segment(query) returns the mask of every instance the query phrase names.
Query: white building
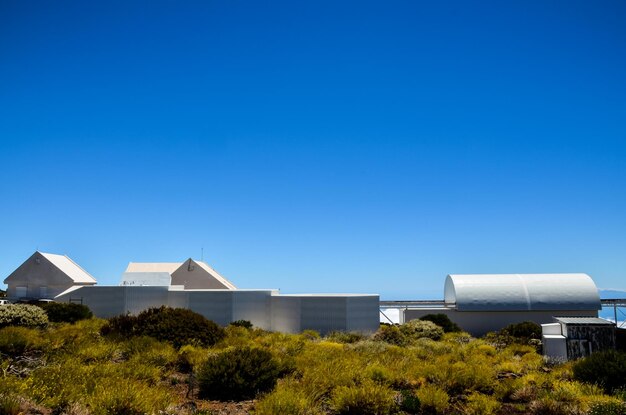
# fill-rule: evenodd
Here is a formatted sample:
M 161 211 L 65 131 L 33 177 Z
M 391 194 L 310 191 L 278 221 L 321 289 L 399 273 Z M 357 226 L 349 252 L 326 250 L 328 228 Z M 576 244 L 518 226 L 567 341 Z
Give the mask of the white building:
M 406 308 L 400 312 L 401 323 L 413 319 L 417 319 L 428 314 L 444 314 L 466 331 L 478 337 L 490 331 L 496 331 L 510 324 L 531 321 L 541 324 L 553 322 L 553 316 L 568 317 L 597 317 L 601 304 L 597 288 L 591 277 L 582 273 L 571 274 L 478 274 L 474 275 L 452 274 L 447 276 L 444 289 L 444 301 L 439 304 L 430 304 L 425 307 Z
M 239 289 L 233 284 L 204 262 L 190 259 L 180 263 L 130 263 L 123 275 L 119 286 L 98 286 L 95 279 L 88 274 L 82 275 L 76 269 L 65 266 L 67 261 L 82 270 L 68 258 L 56 255 L 36 253 L 5 280 L 9 285 L 9 297 L 16 300 L 27 297 L 19 287 L 55 286 L 51 298 L 60 302 L 77 302 L 88 306 L 96 316 L 106 318 L 127 313 L 136 314 L 149 308 L 163 306 L 188 308 L 223 326 L 235 320 L 249 320 L 255 326 L 263 329 L 295 333 L 308 329 L 316 330 L 323 334 L 333 331 L 349 331 L 370 332 L 377 331 L 379 324 L 379 295 L 370 294 L 312 294 L 280 295 L 276 289 Z M 36 259 L 40 257 L 66 258 L 53 267 L 46 262 L 46 266 L 39 268 Z M 44 298 L 38 295 L 29 295 L 30 299 Z M 27 293 L 35 294 L 39 292 L 34 288 Z M 62 267 L 66 271 L 59 276 Z
M 49 254 L 37 251 L 23 263 L 3 281 L 7 286 L 7 298 L 15 300 L 44 299 L 51 299 L 71 287 L 77 287 L 95 285 L 97 280 L 68 257 L 64 255 Z

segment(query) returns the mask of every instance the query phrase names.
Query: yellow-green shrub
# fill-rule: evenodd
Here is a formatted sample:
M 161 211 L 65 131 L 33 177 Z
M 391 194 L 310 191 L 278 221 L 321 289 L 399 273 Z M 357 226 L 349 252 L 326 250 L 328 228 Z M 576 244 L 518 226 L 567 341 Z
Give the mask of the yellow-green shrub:
M 285 415 L 313 415 L 322 413 L 315 403 L 314 398 L 306 394 L 304 390 L 297 385 L 297 382 L 291 379 L 287 379 L 278 384 L 276 388 L 270 393 L 261 398 L 255 406 L 255 413 L 259 415 L 274 415 L 278 414 Z
M 423 411 L 438 414 L 443 414 L 449 408 L 449 395 L 445 390 L 433 385 L 425 385 L 418 389 L 415 394 L 419 400 Z
M 496 398 L 476 392 L 474 392 L 468 396 L 467 401 L 464 412 L 469 415 L 491 415 L 497 413 L 501 405 Z
M 394 399 L 395 393 L 390 389 L 372 382 L 364 382 L 363 384 L 351 386 L 340 386 L 334 389 L 331 395 L 330 405 L 337 414 L 344 415 L 384 415 L 389 414 L 393 411 L 395 404 Z
M 26 352 L 37 350 L 42 350 L 46 347 L 46 343 L 42 336 L 40 330 L 23 327 L 11 326 L 0 328 L 0 353 L 1 353 L 11 356 L 16 356 L 24 354 Z

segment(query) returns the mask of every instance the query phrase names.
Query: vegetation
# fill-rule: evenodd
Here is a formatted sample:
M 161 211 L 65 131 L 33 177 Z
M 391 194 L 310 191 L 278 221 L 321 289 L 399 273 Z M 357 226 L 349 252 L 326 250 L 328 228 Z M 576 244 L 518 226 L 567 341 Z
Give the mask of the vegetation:
M 458 332 L 462 331 L 460 327 L 457 324 L 450 320 L 448 316 L 444 314 L 439 313 L 437 314 L 429 314 L 422 317 L 419 319 L 422 320 L 431 321 L 443 329 L 445 333 Z
M 573 369 L 574 378 L 583 382 L 595 383 L 604 388 L 607 393 L 626 388 L 626 353 L 617 351 L 604 351 L 595 353 L 590 356 L 580 360 L 574 364 Z
M 241 327 L 249 329 L 253 329 L 253 325 L 250 321 L 246 320 L 237 320 L 232 322 L 228 325 L 232 326 Z
M 43 310 L 37 306 L 24 304 L 8 304 L 0 307 L 0 328 L 10 326 L 33 327 L 44 327 L 48 324 L 48 320 L 47 316 Z
M 461 332 L 442 333 L 443 329 L 429 321 L 382 327 L 377 334 L 332 333 L 324 337 L 313 331 L 292 335 L 233 325 L 218 330 L 217 340 L 201 343 L 198 336 L 184 335 L 185 345 L 161 334 L 165 327 L 174 327 L 174 312 L 159 308 L 141 317 L 143 324 L 160 327 L 149 332 L 139 325 L 138 317 L 124 316 L 107 321 L 95 318 L 30 327 L 13 325 L 0 328 L 0 414 L 32 413 L 89 415 L 120 414 L 174 414 L 227 413 L 228 400 L 241 401 L 235 404 L 258 415 L 279 414 L 337 415 L 342 414 L 536 414 L 626 414 L 623 364 L 624 354 L 603 353 L 575 362 L 548 365 L 532 346 L 522 342 L 504 344 L 489 336 L 479 340 Z
M 211 356 L 200 368 L 198 373 L 199 391 L 199 396 L 211 399 L 227 401 L 232 400 L 244 400 L 254 398 L 257 394 L 270 391 L 275 385 L 280 374 L 279 365 L 268 350 L 246 346 L 232 348 Z
M 212 346 L 224 337 L 224 330 L 216 324 L 199 314 L 187 309 L 163 307 L 147 309 L 136 316 L 125 315 L 112 318 L 102 329 L 102 333 L 106 335 L 115 335 L 123 337 L 138 336 L 149 336 L 162 341 L 166 341 L 172 344 L 177 348 L 187 344 L 197 344 L 203 346 Z
M 87 306 L 80 304 L 68 303 L 51 302 L 39 304 L 39 307 L 43 308 L 50 322 L 63 322 L 74 323 L 77 321 L 90 318 L 94 315 Z

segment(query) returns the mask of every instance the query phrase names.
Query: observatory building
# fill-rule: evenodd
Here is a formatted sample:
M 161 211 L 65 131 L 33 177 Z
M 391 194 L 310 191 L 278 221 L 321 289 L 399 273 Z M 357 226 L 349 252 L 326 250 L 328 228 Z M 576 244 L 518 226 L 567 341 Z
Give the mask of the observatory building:
M 445 282 L 443 302 L 430 302 L 422 307 L 407 307 L 400 312 L 401 323 L 430 314 L 444 314 L 466 331 L 477 336 L 483 335 L 488 332 L 498 330 L 510 324 L 526 321 L 532 321 L 539 324 L 552 323 L 555 317 L 598 317 L 598 311 L 602 308 L 597 288 L 590 276 L 583 273 L 563 274 L 454 274 L 448 275 Z
M 124 273 L 119 286 L 98 286 L 95 279 L 66 256 L 36 252 L 3 281 L 8 285 L 8 298 L 15 301 L 48 299 L 63 302 L 74 302 L 87 305 L 96 316 L 106 318 L 127 313 L 136 314 L 149 308 L 164 306 L 190 309 L 221 325 L 225 325 L 238 320 L 248 320 L 256 327 L 268 330 L 295 333 L 308 329 L 315 330 L 323 334 L 333 331 L 375 332 L 379 326 L 379 296 L 375 294 L 299 294 L 281 295 L 277 289 L 240 289 L 204 262 L 191 259 L 178 263 L 130 263 Z

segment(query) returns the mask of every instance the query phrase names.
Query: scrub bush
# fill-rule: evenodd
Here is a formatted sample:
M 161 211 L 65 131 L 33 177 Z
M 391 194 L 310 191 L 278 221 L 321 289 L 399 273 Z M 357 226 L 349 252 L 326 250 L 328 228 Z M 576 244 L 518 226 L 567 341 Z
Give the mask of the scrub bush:
M 291 380 L 279 383 L 277 387 L 270 393 L 261 398 L 255 405 L 255 414 L 262 415 L 274 415 L 278 414 L 283 415 L 320 415 L 323 413 L 315 404 L 312 398 L 309 396 Z
M 39 305 L 47 314 L 49 321 L 54 322 L 61 322 L 74 323 L 77 321 L 91 318 L 93 315 L 89 308 L 85 305 L 72 303 L 47 302 Z
M 400 330 L 409 341 L 412 341 L 421 338 L 428 338 L 434 340 L 440 340 L 444 333 L 444 330 L 431 321 L 421 320 L 412 320 L 400 326 Z
M 359 341 L 364 340 L 366 336 L 361 333 L 357 332 L 346 332 L 334 331 L 325 336 L 328 340 L 340 343 L 345 343 L 349 344 L 358 342 Z
M 426 385 L 419 389 L 415 393 L 421 404 L 422 413 L 427 414 L 443 414 L 449 408 L 449 396 L 446 391 L 436 386 L 430 385 Z
M 20 406 L 20 400 L 16 396 L 7 394 L 0 392 L 0 415 L 17 415 L 21 413 Z
M 331 399 L 331 406 L 338 415 L 382 415 L 391 414 L 395 406 L 395 393 L 389 388 L 373 383 L 365 383 L 357 386 L 339 386 L 332 392 Z
M 105 335 L 116 335 L 121 337 L 138 336 L 142 335 L 152 337 L 161 341 L 166 341 L 178 348 L 187 344 L 194 344 L 204 346 L 212 346 L 224 338 L 225 334 L 224 330 L 212 321 L 199 314 L 187 309 L 179 308 L 171 308 L 163 306 L 159 308 L 152 308 L 144 311 L 135 316 L 128 315 L 111 318 L 101 331 Z
M 399 346 L 404 346 L 408 344 L 408 340 L 404 334 L 397 325 L 381 325 L 379 329 L 374 336 L 373 339 L 377 341 L 381 341 Z
M 248 329 L 252 329 L 253 328 L 253 324 L 250 321 L 246 320 L 237 320 L 230 323 L 229 324 L 230 326 L 241 327 Z
M 499 333 L 505 335 L 511 336 L 517 339 L 519 339 L 527 343 L 531 339 L 541 339 L 542 335 L 542 330 L 540 325 L 534 322 L 530 321 L 527 321 L 519 323 L 511 324 L 502 329 Z
M 33 305 L 21 304 L 8 304 L 0 307 L 0 328 L 11 326 L 34 327 L 45 327 L 48 323 L 48 318 L 44 311 L 39 307 Z
M 400 409 L 404 412 L 410 414 L 421 414 L 421 403 L 419 399 L 413 390 L 402 390 L 400 393 Z
M 460 327 L 457 324 L 450 320 L 448 316 L 444 314 L 439 313 L 437 314 L 429 314 L 424 316 L 419 319 L 421 320 L 430 321 L 434 323 L 443 329 L 445 333 L 458 332 L 462 331 Z
M 495 397 L 486 395 L 478 393 L 472 393 L 467 399 L 467 404 L 464 413 L 471 415 L 492 415 L 497 413 L 501 405 Z
M 268 392 L 273 389 L 280 375 L 279 365 L 268 350 L 248 347 L 235 347 L 218 354 L 210 356 L 200 369 L 197 376 L 199 388 L 199 397 L 224 401 L 234 400 L 239 401 L 254 398 L 257 394 Z
M 18 356 L 30 351 L 36 350 L 40 350 L 44 348 L 44 341 L 42 338 L 41 333 L 37 330 L 24 327 L 14 327 L 11 326 L 0 329 L 0 353 L 12 356 Z
M 579 360 L 573 366 L 573 375 L 575 379 L 583 382 L 599 384 L 607 393 L 611 393 L 618 389 L 626 387 L 626 353 L 611 350 L 594 353 L 587 357 Z

